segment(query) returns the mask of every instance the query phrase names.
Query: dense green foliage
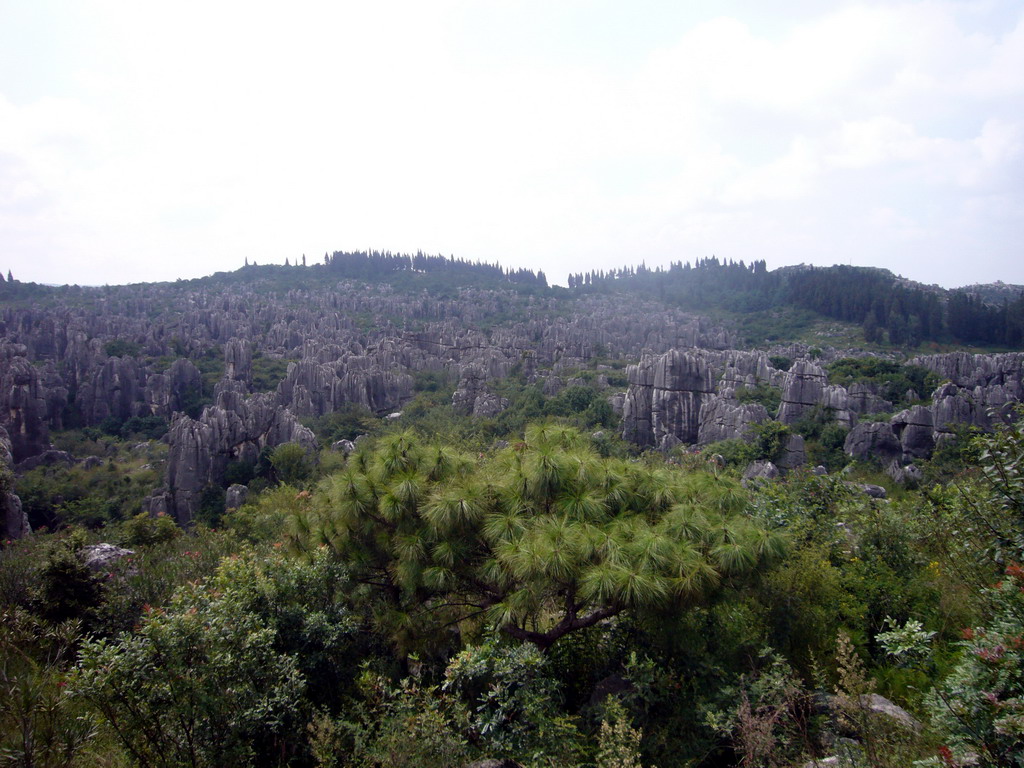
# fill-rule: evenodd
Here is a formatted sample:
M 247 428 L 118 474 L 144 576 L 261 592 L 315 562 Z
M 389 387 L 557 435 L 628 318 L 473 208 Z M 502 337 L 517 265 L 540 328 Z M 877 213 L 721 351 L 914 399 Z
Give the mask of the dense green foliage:
M 800 766 L 812 757 L 840 754 L 856 765 L 903 767 L 918 759 L 958 766 L 972 753 L 982 766 L 1018 765 L 1022 753 L 1024 534 L 1024 425 L 1009 425 L 970 439 L 975 463 L 950 483 L 873 500 L 841 477 L 792 473 L 784 480 L 743 490 L 731 472 L 690 453 L 673 459 L 615 456 L 587 433 L 549 423 L 532 425 L 505 447 L 465 451 L 383 425 L 350 456 L 325 452 L 318 465 L 285 451 L 268 454 L 265 484 L 241 509 L 221 514 L 225 530 L 180 531 L 164 518 L 130 515 L 108 519 L 99 533 L 77 528 L 11 543 L 0 550 L 0 755 L 9 765 L 74 766 L 461 766 L 482 758 L 512 758 L 525 766 Z M 85 565 L 86 550 L 100 535 L 135 551 L 98 569 Z M 878 693 L 901 705 L 922 723 L 918 730 L 866 709 L 864 696 Z M 116 451 L 91 471 L 121 476 L 120 464 L 141 460 L 99 437 L 94 449 Z M 786 431 L 770 421 L 746 445 L 770 454 Z M 562 402 L 585 411 L 593 400 L 571 388 Z M 823 419 L 816 439 L 825 445 L 829 425 Z
M 653 297 L 678 306 L 705 311 L 718 309 L 749 314 L 769 313 L 774 327 L 780 324 L 779 311 L 797 309 L 862 326 L 865 341 L 913 348 L 922 342 L 952 340 L 968 343 L 1019 347 L 1024 340 L 1024 295 L 996 307 L 964 291 L 951 291 L 946 302 L 941 301 L 939 291 L 906 284 L 886 270 L 848 266 L 818 267 L 793 267 L 769 271 L 764 261 L 745 262 L 721 261 L 714 256 L 694 263 L 674 262 L 666 269 L 650 269 L 645 266 L 570 275 L 569 288 L 581 292 L 625 291 Z M 749 327 L 746 336 L 754 340 L 777 338 Z

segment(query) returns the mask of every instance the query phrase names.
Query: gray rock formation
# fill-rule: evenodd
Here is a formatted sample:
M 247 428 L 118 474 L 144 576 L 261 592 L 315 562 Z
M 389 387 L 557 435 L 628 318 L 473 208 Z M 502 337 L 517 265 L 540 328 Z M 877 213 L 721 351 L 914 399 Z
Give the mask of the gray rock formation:
M 787 373 L 783 389 L 782 400 L 776 419 L 785 424 L 793 424 L 809 411 L 823 403 L 823 396 L 827 382 L 826 374 L 820 366 L 806 359 L 796 360 Z
M 148 375 L 143 395 L 146 415 L 156 415 L 170 418 L 174 412 L 182 411 L 186 408 L 189 398 L 200 392 L 202 387 L 201 373 L 191 361 L 179 358 L 172 363 L 165 373 Z M 133 410 L 141 411 L 136 405 Z
M 750 463 L 745 469 L 742 478 L 742 482 L 744 486 L 757 482 L 773 480 L 779 477 L 781 473 L 778 468 L 773 462 L 766 460 L 758 460 Z
M 767 410 L 760 404 L 740 404 L 727 396 L 713 396 L 705 401 L 701 410 L 697 444 L 701 446 L 720 441 L 747 437 L 751 425 L 765 422 L 769 418 Z
M 232 338 L 224 345 L 225 369 L 225 378 L 244 382 L 247 386 L 252 383 L 252 350 L 251 345 L 247 340 Z
M 15 348 L 7 346 L 7 355 L 0 367 L 0 426 L 4 427 L 9 437 L 11 454 L 15 463 L 42 451 L 49 446 L 47 419 L 48 405 L 39 370 Z
M 133 550 L 123 548 L 107 543 L 99 543 L 83 547 L 82 552 L 83 563 L 91 570 L 96 571 L 105 570 L 118 560 L 134 554 Z
M 701 404 L 714 393 L 710 369 L 704 359 L 696 355 L 676 350 L 672 350 L 657 358 L 646 356 L 637 365 L 627 367 L 627 375 L 630 385 L 623 408 L 623 436 L 627 440 L 641 446 L 663 446 L 666 437 L 670 436 L 684 443 L 696 443 L 699 436 Z
M 884 466 L 902 458 L 903 447 L 891 424 L 887 422 L 863 422 L 858 424 L 847 434 L 844 444 L 844 452 L 857 460 L 878 459 Z
M 247 501 L 249 490 L 247 486 L 239 484 L 232 484 L 226 489 L 225 498 L 225 507 L 227 511 L 235 510 L 241 507 Z
M 780 451 L 776 463 L 777 467 L 784 472 L 804 466 L 807 462 L 804 439 L 801 435 L 791 434 L 786 437 L 786 439 Z
M 190 524 L 199 508 L 201 495 L 207 486 L 222 486 L 226 465 L 233 460 L 254 465 L 262 449 L 292 442 L 298 443 L 312 453 L 318 448 L 315 437 L 309 429 L 302 426 L 290 411 L 278 406 L 273 395 L 260 394 L 247 397 L 236 387 L 230 387 L 226 381 L 218 393 L 216 405 L 206 408 L 198 421 L 181 414 L 173 423 L 170 431 L 167 482 L 162 511 L 160 501 L 151 499 L 146 508 L 152 512 L 164 511 L 172 515 L 179 524 L 185 526 Z
M 895 415 L 890 422 L 895 435 L 900 441 L 904 461 L 910 461 L 914 459 L 930 457 L 935 445 L 933 436 L 934 428 L 932 412 L 929 408 L 922 406 L 914 406 Z
M 26 515 L 23 510 L 20 498 L 15 492 L 13 484 L 13 475 L 10 468 L 12 463 L 11 442 L 6 429 L 0 426 L 0 539 L 5 540 L 18 539 L 31 534 L 31 529 Z

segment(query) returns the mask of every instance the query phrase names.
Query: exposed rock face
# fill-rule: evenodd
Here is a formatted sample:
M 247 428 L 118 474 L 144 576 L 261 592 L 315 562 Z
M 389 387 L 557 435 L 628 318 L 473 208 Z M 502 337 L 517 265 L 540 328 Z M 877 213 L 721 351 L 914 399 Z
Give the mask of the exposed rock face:
M 39 370 L 15 348 L 8 347 L 8 356 L 0 370 L 0 426 L 4 427 L 8 435 L 13 462 L 18 462 L 42 451 L 49 446 L 47 419 L 48 406 Z
M 99 543 L 84 547 L 82 551 L 83 560 L 86 566 L 94 571 L 104 570 L 120 559 L 134 554 L 133 550 L 123 548 L 107 543 Z
M 903 447 L 892 426 L 889 422 L 865 422 L 858 424 L 848 433 L 844 443 L 844 452 L 849 455 L 859 460 L 865 460 L 873 457 L 878 459 L 885 465 L 898 460 L 902 457 Z
M 11 483 L 13 476 L 10 469 L 12 463 L 11 442 L 7 432 L 4 428 L 0 426 L 0 538 L 5 540 L 21 538 L 30 534 L 31 530 L 26 514 L 23 510 L 20 498 L 15 492 Z
M 156 415 L 168 418 L 175 412 L 185 410 L 189 394 L 201 392 L 202 382 L 201 373 L 192 362 L 186 359 L 177 359 L 165 373 L 148 375 L 144 392 L 145 408 L 149 415 Z
M 768 420 L 768 413 L 764 406 L 757 404 L 740 404 L 726 396 L 711 396 L 703 405 L 701 409 L 697 445 L 705 445 L 723 440 L 742 438 L 746 436 L 752 424 L 762 423 Z
M 247 386 L 252 383 L 252 348 L 248 341 L 235 338 L 231 338 L 224 347 L 225 363 L 225 378 L 244 382 Z
M 346 403 L 358 404 L 377 414 L 387 413 L 398 408 L 412 397 L 413 383 L 411 376 L 383 367 L 371 356 L 350 356 L 331 363 L 318 363 L 312 360 L 303 360 L 289 365 L 286 378 L 278 385 L 277 401 L 300 416 L 321 416 L 336 410 Z
M 624 438 L 641 446 L 655 445 L 662 447 L 668 436 L 684 443 L 696 443 L 699 435 L 701 404 L 714 393 L 710 368 L 701 357 L 677 350 L 672 350 L 658 358 L 644 357 L 638 365 L 627 367 L 627 374 L 630 385 L 624 406 Z
M 764 460 L 757 460 L 748 465 L 744 471 L 742 478 L 743 486 L 761 481 L 773 480 L 779 477 L 780 473 L 778 467 L 770 461 Z
M 298 443 L 311 452 L 317 448 L 314 433 L 301 425 L 289 410 L 277 406 L 273 395 L 263 394 L 246 397 L 236 388 L 231 387 L 226 384 L 218 393 L 216 405 L 206 408 L 198 421 L 181 414 L 173 423 L 169 436 L 170 450 L 168 460 L 167 484 L 162 511 L 158 500 L 149 501 L 148 507 L 151 512 L 167 511 L 182 526 L 190 524 L 199 508 L 201 495 L 206 486 L 221 486 L 227 464 L 232 461 L 254 464 L 263 449 L 290 442 Z
M 867 384 L 859 382 L 853 382 L 848 389 L 848 399 L 851 410 L 857 414 L 874 414 L 891 412 L 894 404 L 877 395 Z
M 489 377 L 488 371 L 481 365 L 474 364 L 462 367 L 459 383 L 452 397 L 452 405 L 454 410 L 459 413 L 481 417 L 491 417 L 495 416 L 507 407 L 508 403 L 506 399 L 488 391 L 486 383 Z
M 822 368 L 809 360 L 803 359 L 796 361 L 787 373 L 783 389 L 782 400 L 777 417 L 779 421 L 785 424 L 795 423 L 806 413 L 815 407 L 823 404 L 823 396 L 827 382 L 826 374 Z
M 801 435 L 793 434 L 787 436 L 786 442 L 783 445 L 776 463 L 779 469 L 785 471 L 791 470 L 805 465 L 807 461 L 805 448 L 804 439 Z
M 77 401 L 88 424 L 99 424 L 108 418 L 123 420 L 136 416 L 143 415 L 143 406 L 145 387 L 145 374 L 136 360 L 129 357 L 111 357 L 95 372 L 90 381 L 83 385 L 79 391 Z
M 943 378 L 960 387 L 972 388 L 1002 385 L 1013 398 L 1020 400 L 1024 395 L 1024 353 L 1019 352 L 1000 354 L 972 354 L 963 352 L 923 356 L 911 359 L 909 364 L 918 365 L 933 371 Z
M 16 465 L 16 468 L 19 473 L 29 471 L 40 466 L 51 466 L 62 465 L 68 467 L 72 466 L 75 462 L 73 456 L 67 452 L 51 449 L 49 449 L 28 458 Z
M 235 510 L 241 507 L 247 501 L 249 490 L 247 486 L 239 484 L 232 484 L 226 489 L 225 502 L 225 506 L 227 511 Z
M 930 457 L 935 445 L 933 436 L 934 428 L 932 412 L 929 408 L 922 406 L 914 406 L 895 415 L 890 422 L 895 434 L 900 441 L 904 461 L 909 461 L 916 458 L 926 458 Z

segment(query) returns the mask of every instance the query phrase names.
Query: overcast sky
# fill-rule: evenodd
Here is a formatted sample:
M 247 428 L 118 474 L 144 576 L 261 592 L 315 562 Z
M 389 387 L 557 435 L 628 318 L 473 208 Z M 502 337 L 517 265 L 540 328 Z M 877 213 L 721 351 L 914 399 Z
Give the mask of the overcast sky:
M 0 0 L 0 269 L 26 281 L 90 284 L 167 280 L 298 258 L 320 260 L 327 250 L 423 251 L 543 270 L 554 283 L 571 272 L 702 258 L 766 259 L 770 268 L 799 263 L 884 266 L 913 279 L 949 287 L 979 282 L 1024 282 L 1024 5 L 1018 0 L 965 2 L 671 1 L 475 0 L 274 3 Z

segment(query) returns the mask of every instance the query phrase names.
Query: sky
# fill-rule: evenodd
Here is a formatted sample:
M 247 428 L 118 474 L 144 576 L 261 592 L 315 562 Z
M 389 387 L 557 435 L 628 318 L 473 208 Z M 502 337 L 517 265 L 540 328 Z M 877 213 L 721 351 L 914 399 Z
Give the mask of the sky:
M 768 263 L 769 269 L 794 264 L 882 266 L 911 279 L 951 287 L 982 282 L 1024 283 L 1024 8 L 1020 0 L 894 2 L 573 0 L 453 0 L 293 2 L 0 0 L 0 269 L 23 281 L 96 285 L 192 278 L 253 263 L 318 262 L 326 251 L 370 249 L 435 253 L 544 271 L 550 282 L 564 284 L 567 274 L 644 263 L 649 267 L 708 257 Z

